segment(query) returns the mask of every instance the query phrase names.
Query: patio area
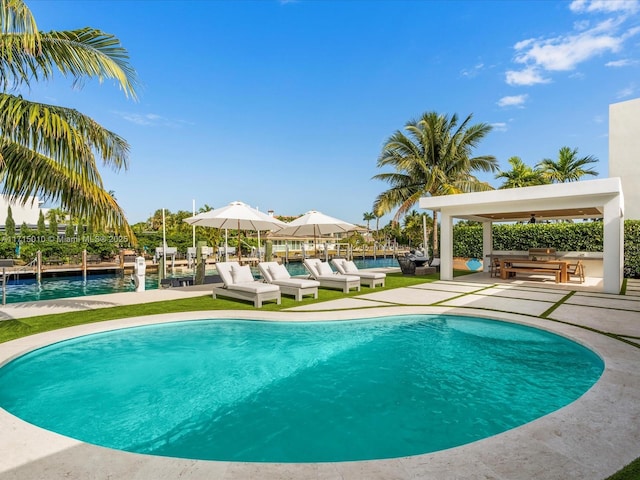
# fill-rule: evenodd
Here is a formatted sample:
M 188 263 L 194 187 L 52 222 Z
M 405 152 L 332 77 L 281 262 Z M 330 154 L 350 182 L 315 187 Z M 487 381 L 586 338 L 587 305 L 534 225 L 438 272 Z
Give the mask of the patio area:
M 599 381 L 579 399 L 566 407 L 525 425 L 492 437 L 459 447 L 430 454 L 376 461 L 305 464 L 275 464 L 198 461 L 133 454 L 90 445 L 37 428 L 1 411 L 0 428 L 7 433 L 0 438 L 0 477 L 10 479 L 78 479 L 95 478 L 128 479 L 172 478 L 225 480 L 253 478 L 270 479 L 441 479 L 478 478 L 509 480 L 539 478 L 564 480 L 568 478 L 602 480 L 639 456 L 640 382 L 640 280 L 628 280 L 625 296 L 592 291 L 598 286 L 587 283 L 559 285 L 535 279 L 502 281 L 483 272 L 455 278 L 451 281 L 440 281 L 375 292 L 292 308 L 282 312 L 252 311 L 214 311 L 159 315 L 90 324 L 30 336 L 0 345 L 0 363 L 34 348 L 67 338 L 122 327 L 180 320 L 232 317 L 283 321 L 292 320 L 320 321 L 419 313 L 440 313 L 477 316 L 529 325 L 564 335 L 596 351 L 605 360 L 605 370 Z M 202 286 L 166 290 L 106 295 L 79 300 L 74 306 L 83 310 L 203 294 Z M 57 305 L 2 308 L 5 318 L 29 312 L 73 308 L 71 301 Z

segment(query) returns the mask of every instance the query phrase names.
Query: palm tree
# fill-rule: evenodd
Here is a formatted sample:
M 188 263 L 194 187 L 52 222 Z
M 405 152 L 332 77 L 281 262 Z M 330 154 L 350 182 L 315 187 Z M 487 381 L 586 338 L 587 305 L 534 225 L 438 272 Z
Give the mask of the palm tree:
M 365 212 L 363 215 L 363 220 L 366 221 L 367 225 L 367 232 L 371 231 L 370 230 L 370 221 L 375 219 L 377 217 L 371 212 Z
M 494 172 L 498 167 L 494 156 L 483 156 L 471 157 L 472 151 L 491 130 L 491 126 L 483 123 L 469 126 L 472 116 L 470 114 L 459 126 L 457 114 L 452 116 L 440 115 L 435 112 L 424 113 L 420 120 L 412 120 L 404 126 L 409 135 L 397 130 L 386 142 L 377 163 L 378 167 L 391 166 L 396 172 L 378 174 L 372 178 L 388 182 L 392 187 L 379 195 L 374 202 L 374 211 L 376 215 L 382 215 L 398 207 L 394 217 L 395 222 L 411 209 L 421 197 L 490 190 L 494 189 L 486 182 L 482 182 L 473 175 L 474 171 Z M 434 254 L 438 252 L 437 215 L 435 211 L 433 216 Z
M 423 223 L 425 214 L 417 212 L 416 210 L 413 210 L 405 216 L 403 220 L 404 226 L 403 232 L 406 237 L 408 237 L 411 242 L 414 246 L 417 246 L 424 243 L 424 232 Z M 425 249 L 425 253 L 428 254 L 426 243 L 423 247 Z M 430 233 L 428 230 L 427 235 Z
M 508 161 L 512 168 L 507 171 L 500 171 L 495 176 L 496 179 L 502 178 L 505 179 L 504 183 L 498 188 L 502 189 L 522 187 L 546 184 L 550 182 L 545 177 L 542 170 L 537 167 L 535 169 L 523 162 L 520 157 L 514 156 L 508 159 Z
M 544 177 L 550 182 L 557 183 L 561 183 L 577 181 L 587 175 L 598 176 L 598 171 L 586 167 L 590 164 L 597 163 L 598 159 L 592 156 L 586 156 L 578 159 L 578 148 L 573 149 L 566 146 L 559 149 L 558 160 L 544 159 L 536 166 L 543 171 Z
M 76 110 L 27 100 L 18 93 L 28 89 L 33 82 L 51 79 L 56 71 L 74 78 L 74 85 L 80 85 L 86 78 L 115 79 L 127 97 L 136 98 L 135 88 L 137 84 L 136 74 L 128 62 L 128 55 L 116 37 L 89 27 L 68 31 L 39 32 L 34 18 L 23 0 L 1 0 L 0 18 L 0 173 L 1 191 L 15 201 L 25 202 L 28 196 L 37 196 L 59 203 L 60 207 L 76 217 L 90 219 L 93 227 L 110 228 L 134 238 L 123 211 L 116 201 L 104 188 L 97 166 L 97 160 L 116 170 L 127 168 L 129 146 L 125 140 Z

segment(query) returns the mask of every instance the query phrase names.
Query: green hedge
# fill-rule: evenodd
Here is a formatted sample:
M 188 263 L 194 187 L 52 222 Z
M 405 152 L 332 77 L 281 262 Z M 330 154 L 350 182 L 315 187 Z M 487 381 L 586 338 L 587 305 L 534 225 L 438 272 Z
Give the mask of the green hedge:
M 98 255 L 103 259 L 108 259 L 117 256 L 121 248 L 125 248 L 129 246 L 128 238 L 110 234 L 94 233 L 68 237 L 64 236 L 32 233 L 28 233 L 11 236 L 0 236 L 0 258 L 19 258 L 27 262 L 32 261 L 35 257 L 37 251 L 41 251 L 43 259 L 58 257 L 66 261 L 74 257 L 78 257 L 84 249 L 90 254 Z
M 626 278 L 640 278 L 640 220 L 625 220 L 624 255 L 624 274 Z
M 579 222 L 581 223 L 493 225 L 493 250 L 518 251 L 525 251 L 531 248 L 554 248 L 560 251 L 603 252 L 603 222 Z M 624 275 L 628 278 L 640 278 L 640 221 L 632 220 L 626 220 L 624 226 L 625 237 L 624 248 Z M 476 258 L 482 258 L 482 225 L 460 225 L 454 227 L 454 256 Z

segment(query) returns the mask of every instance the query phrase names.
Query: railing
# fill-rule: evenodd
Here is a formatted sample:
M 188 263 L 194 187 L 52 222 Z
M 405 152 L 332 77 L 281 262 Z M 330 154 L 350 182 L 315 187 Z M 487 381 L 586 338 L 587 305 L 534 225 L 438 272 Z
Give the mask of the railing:
M 37 268 L 38 258 L 37 255 L 33 260 L 26 264 L 18 268 L 15 268 L 11 271 L 6 274 L 9 279 L 11 275 L 15 275 L 16 279 L 20 279 L 19 278 L 20 273 L 32 273 L 33 270 Z

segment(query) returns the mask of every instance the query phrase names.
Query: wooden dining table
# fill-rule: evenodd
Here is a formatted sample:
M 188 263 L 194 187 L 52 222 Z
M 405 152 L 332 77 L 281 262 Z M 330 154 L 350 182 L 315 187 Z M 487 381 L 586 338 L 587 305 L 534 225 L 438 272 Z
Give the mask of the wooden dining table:
M 538 260 L 511 258 L 500 258 L 500 273 L 501 279 L 508 279 L 511 273 L 521 272 L 526 273 L 547 273 L 555 275 L 560 271 L 559 279 L 559 283 L 564 283 L 568 282 L 568 268 L 569 262 L 565 260 Z

